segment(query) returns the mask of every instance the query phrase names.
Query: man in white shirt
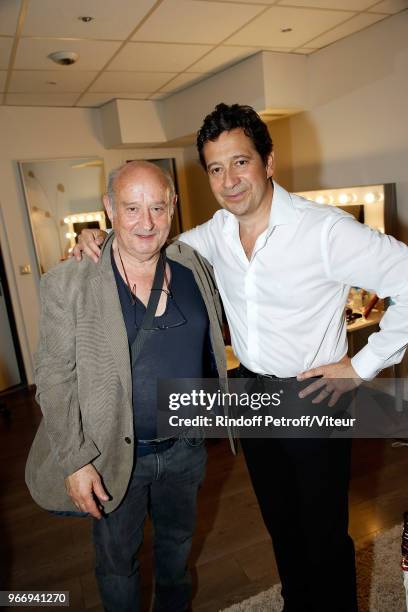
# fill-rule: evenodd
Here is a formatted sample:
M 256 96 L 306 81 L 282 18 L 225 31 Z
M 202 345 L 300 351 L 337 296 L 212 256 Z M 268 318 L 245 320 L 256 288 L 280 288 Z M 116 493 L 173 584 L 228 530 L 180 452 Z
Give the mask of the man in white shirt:
M 353 388 L 363 379 L 371 379 L 382 369 L 401 360 L 408 341 L 408 248 L 391 237 L 372 230 L 338 209 L 310 202 L 287 192 L 273 180 L 274 156 L 267 127 L 253 109 L 245 106 L 220 104 L 205 120 L 198 133 L 197 144 L 201 162 L 208 175 L 212 191 L 221 207 L 210 221 L 179 236 L 212 264 L 227 316 L 234 350 L 241 363 L 240 375 L 246 377 L 275 376 L 281 378 L 297 377 L 299 381 L 319 376 L 300 397 L 315 393 L 314 403 L 324 401 L 333 406 L 343 392 Z M 291 439 L 243 439 L 242 444 L 248 467 L 264 520 L 272 539 L 281 580 L 286 612 L 353 612 L 357 610 L 353 543 L 348 534 L 348 492 L 351 444 L 349 440 Z M 393 304 L 384 315 L 379 333 L 372 334 L 367 345 L 351 359 L 347 355 L 346 325 L 344 310 L 350 284 L 374 291 L 381 297 L 393 296 Z M 94 256 L 99 249 L 89 238 L 85 251 Z

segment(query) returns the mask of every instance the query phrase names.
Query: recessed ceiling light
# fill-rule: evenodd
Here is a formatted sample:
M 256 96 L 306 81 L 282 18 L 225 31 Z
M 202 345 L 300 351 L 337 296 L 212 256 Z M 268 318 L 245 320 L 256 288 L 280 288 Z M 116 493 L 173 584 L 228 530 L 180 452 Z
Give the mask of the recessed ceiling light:
M 281 28 L 281 32 L 284 33 L 288 33 L 292 31 L 294 29 L 290 27 L 283 27 L 285 28 Z
M 86 23 L 88 23 L 94 20 L 95 18 L 91 16 L 79 16 L 78 19 L 83 22 Z

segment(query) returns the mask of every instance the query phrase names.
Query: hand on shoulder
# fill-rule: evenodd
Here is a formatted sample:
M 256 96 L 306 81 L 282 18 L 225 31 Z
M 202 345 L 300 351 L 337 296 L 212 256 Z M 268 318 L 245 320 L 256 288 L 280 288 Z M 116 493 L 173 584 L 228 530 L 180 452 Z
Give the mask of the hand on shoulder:
M 104 242 L 108 234 L 104 230 L 98 229 L 83 229 L 78 238 L 78 242 L 72 251 L 71 256 L 74 257 L 77 262 L 81 262 L 82 253 L 97 263 L 101 252 L 100 247 Z

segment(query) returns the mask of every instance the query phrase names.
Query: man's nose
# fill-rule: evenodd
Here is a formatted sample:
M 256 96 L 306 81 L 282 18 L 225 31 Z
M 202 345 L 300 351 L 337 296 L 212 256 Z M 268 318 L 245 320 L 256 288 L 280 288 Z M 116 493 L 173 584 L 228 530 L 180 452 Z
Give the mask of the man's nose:
M 154 222 L 151 213 L 150 209 L 146 209 L 142 211 L 141 216 L 140 222 L 144 230 L 148 230 L 148 231 L 152 230 L 154 226 Z
M 224 180 L 224 188 L 229 189 L 233 189 L 239 182 L 239 177 L 237 173 L 234 168 L 226 168 L 224 172 L 223 178 Z

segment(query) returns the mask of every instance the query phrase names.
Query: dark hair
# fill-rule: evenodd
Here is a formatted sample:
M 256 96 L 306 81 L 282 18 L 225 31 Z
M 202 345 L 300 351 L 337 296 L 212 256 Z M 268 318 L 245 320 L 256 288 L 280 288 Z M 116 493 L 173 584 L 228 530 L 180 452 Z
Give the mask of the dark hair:
M 250 138 L 256 150 L 266 165 L 267 159 L 273 148 L 273 144 L 266 125 L 258 114 L 252 107 L 245 105 L 234 104 L 230 106 L 224 103 L 220 103 L 215 107 L 214 111 L 206 116 L 202 125 L 197 134 L 197 147 L 201 164 L 206 170 L 206 165 L 203 153 L 203 149 L 206 142 L 211 141 L 215 141 L 223 132 L 232 130 L 238 128 L 242 128 L 246 136 Z

